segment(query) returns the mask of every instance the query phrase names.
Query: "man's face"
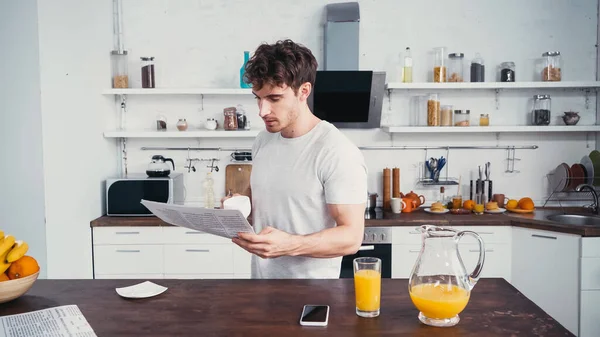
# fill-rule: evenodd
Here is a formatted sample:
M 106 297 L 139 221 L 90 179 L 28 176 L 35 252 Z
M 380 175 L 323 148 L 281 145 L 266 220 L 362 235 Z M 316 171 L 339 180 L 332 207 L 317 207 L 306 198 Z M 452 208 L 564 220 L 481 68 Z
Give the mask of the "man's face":
M 305 104 L 310 90 L 307 86 L 310 87 L 309 83 L 302 85 L 296 94 L 292 88 L 284 84 L 281 86 L 276 86 L 265 84 L 259 91 L 252 91 L 256 97 L 259 109 L 259 115 L 264 121 L 267 131 L 274 133 L 279 132 L 294 125 L 301 107 Z

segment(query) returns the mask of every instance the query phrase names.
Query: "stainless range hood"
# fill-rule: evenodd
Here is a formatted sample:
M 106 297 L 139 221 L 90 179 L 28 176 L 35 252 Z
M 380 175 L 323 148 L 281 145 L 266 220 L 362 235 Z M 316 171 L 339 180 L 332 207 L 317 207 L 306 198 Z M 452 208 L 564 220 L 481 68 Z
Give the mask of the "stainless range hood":
M 359 25 L 360 19 L 359 6 L 357 2 L 330 4 L 326 6 L 327 18 L 324 35 L 324 70 L 317 71 L 315 85 L 308 100 L 309 107 L 316 116 L 333 124 L 339 128 L 356 128 L 360 129 L 380 127 L 382 104 L 385 92 L 385 72 L 376 72 L 368 70 L 359 70 Z

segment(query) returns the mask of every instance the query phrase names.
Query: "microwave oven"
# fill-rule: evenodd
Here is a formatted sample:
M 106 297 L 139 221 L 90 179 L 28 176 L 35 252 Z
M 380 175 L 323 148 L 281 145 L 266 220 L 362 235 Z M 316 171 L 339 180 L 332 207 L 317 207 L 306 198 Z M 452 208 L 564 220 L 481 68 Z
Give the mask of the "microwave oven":
M 174 204 L 184 204 L 184 185 L 183 174 L 172 172 L 168 177 L 149 177 L 144 174 L 130 174 L 124 177 L 107 179 L 105 191 L 107 216 L 112 216 L 154 216 L 145 206 L 141 204 L 141 199 L 152 201 Z

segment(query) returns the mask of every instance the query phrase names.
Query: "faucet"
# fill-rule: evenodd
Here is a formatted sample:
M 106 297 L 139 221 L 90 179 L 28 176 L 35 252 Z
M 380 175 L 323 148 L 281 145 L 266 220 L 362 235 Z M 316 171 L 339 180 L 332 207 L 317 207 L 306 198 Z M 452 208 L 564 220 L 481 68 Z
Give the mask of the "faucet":
M 585 189 L 589 190 L 592 194 L 594 199 L 594 203 L 591 206 L 593 213 L 597 215 L 600 215 L 599 199 L 598 198 L 599 196 L 595 189 L 592 185 L 588 184 L 579 184 L 574 190 L 579 192 L 585 190 Z

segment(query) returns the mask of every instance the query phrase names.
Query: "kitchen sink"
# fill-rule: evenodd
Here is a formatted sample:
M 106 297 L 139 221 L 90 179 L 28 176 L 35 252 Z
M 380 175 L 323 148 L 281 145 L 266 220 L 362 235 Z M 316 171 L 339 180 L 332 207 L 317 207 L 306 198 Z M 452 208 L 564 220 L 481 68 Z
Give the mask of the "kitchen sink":
M 553 215 L 547 217 L 548 220 L 558 222 L 563 224 L 576 225 L 600 226 L 600 217 L 598 216 L 585 215 L 563 214 L 559 214 Z

